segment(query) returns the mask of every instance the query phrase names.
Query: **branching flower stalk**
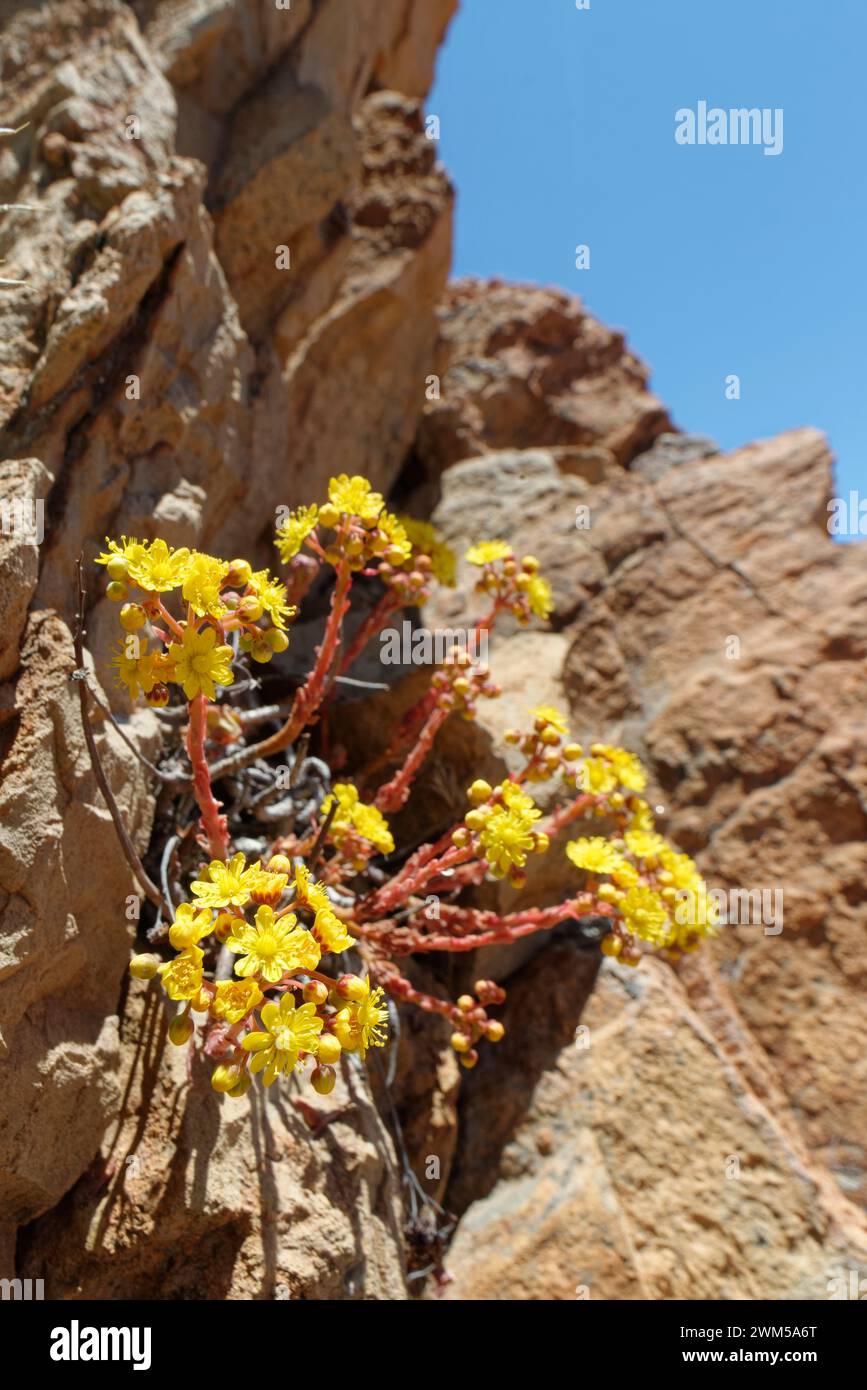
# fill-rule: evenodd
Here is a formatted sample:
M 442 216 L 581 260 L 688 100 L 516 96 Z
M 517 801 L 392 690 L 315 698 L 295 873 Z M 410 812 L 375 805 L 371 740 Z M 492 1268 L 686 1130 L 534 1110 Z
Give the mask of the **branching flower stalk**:
M 198 841 L 205 856 L 168 930 L 174 956 L 136 955 L 129 966 L 135 977 L 158 980 L 177 1008 L 168 1035 L 178 1046 L 198 1037 L 216 1090 L 240 1098 L 258 1075 L 266 1086 L 307 1063 L 314 1090 L 329 1094 L 343 1052 L 365 1053 L 386 1043 L 386 994 L 446 1019 L 462 1066 L 475 1066 L 480 1041 L 499 1042 L 505 1027 L 487 1011 L 504 1003 L 505 991 L 488 979 L 454 1002 L 419 990 L 395 963 L 402 958 L 510 942 L 588 913 L 610 922 L 601 950 L 634 967 L 648 949 L 675 959 L 715 928 L 714 913 L 695 865 L 659 835 L 643 792 L 647 778 L 637 758 L 622 748 L 595 743 L 587 753 L 569 738 L 565 716 L 550 706 L 536 707 L 530 727 L 504 735 L 524 758 L 519 770 L 495 785 L 477 778 L 468 789 L 468 808 L 461 822 L 395 865 L 397 850 L 387 817 L 405 806 L 443 725 L 451 718 L 475 719 L 479 700 L 500 694 L 487 668 L 456 646 L 432 672 L 429 687 L 403 721 L 385 753 L 352 780 L 330 782 L 314 814 L 282 824 L 262 862 L 235 850 L 215 784 L 260 760 L 290 749 L 297 771 L 340 677 L 401 608 L 424 603 L 436 584 L 455 584 L 456 559 L 429 524 L 393 515 L 366 479 L 344 475 L 331 479 L 326 502 L 292 511 L 277 529 L 275 542 L 286 569 L 285 582 L 241 559 L 226 560 L 162 541 L 110 540 L 97 561 L 108 571 L 107 596 L 118 602 L 122 638 L 112 662 L 120 682 L 155 708 L 186 702 L 186 744 L 199 814 Z M 259 742 L 243 742 L 255 719 L 230 705 L 239 656 L 264 664 L 286 650 L 299 602 L 322 566 L 334 570 L 330 607 L 312 669 L 296 692 L 281 728 Z M 524 625 L 550 616 L 551 592 L 534 556 L 517 557 L 506 540 L 472 545 L 465 558 L 479 571 L 476 588 L 491 604 L 475 628 L 486 631 L 506 611 Z M 576 875 L 575 887 L 556 905 L 500 913 L 475 907 L 471 891 L 488 878 L 524 889 L 529 856 L 564 852 Z M 383 590 L 347 645 L 343 637 L 355 576 L 378 581 Z M 541 781 L 559 788 L 556 808 L 544 817 L 529 789 Z M 595 818 L 601 832 L 562 843 L 566 826 Z M 339 956 L 357 950 L 365 973 L 340 973 Z

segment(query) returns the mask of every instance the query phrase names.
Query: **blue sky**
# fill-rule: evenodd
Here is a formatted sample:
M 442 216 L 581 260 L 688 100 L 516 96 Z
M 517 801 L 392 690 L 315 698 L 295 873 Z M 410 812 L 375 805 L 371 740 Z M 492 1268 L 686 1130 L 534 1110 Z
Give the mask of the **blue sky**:
M 458 188 L 454 275 L 475 274 L 554 285 L 576 292 L 604 323 L 624 329 L 633 348 L 653 369 L 652 384 L 683 430 L 710 434 L 724 450 L 807 423 L 826 431 L 838 460 L 837 490 L 867 489 L 867 178 L 867 92 L 863 74 L 867 37 L 867 0 L 593 0 L 589 10 L 576 10 L 575 0 L 463 0 L 443 48 L 427 109 L 441 118 L 440 153 Z M 712 107 L 783 108 L 783 153 L 767 157 L 760 146 L 681 146 L 674 140 L 675 112 L 704 100 Z M 741 378 L 741 399 L 725 399 L 725 378 L 734 372 Z M 576 244 L 590 246 L 590 270 L 575 269 Z

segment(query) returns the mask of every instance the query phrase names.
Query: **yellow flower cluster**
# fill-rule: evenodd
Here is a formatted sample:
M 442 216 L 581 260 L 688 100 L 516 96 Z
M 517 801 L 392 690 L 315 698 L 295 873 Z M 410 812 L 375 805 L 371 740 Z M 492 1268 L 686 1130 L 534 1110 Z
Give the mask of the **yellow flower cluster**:
M 696 866 L 658 833 L 650 806 L 641 797 L 648 780 L 639 759 L 622 747 L 572 742 L 566 717 L 552 704 L 535 706 L 530 728 L 506 731 L 505 742 L 522 755 L 498 786 L 478 778 L 468 789 L 470 808 L 454 832 L 420 848 L 389 875 L 369 862 L 396 850 L 387 818 L 404 806 L 419 768 L 449 717 L 474 718 L 479 700 L 500 694 L 487 668 L 456 647 L 442 656 L 426 690 L 364 776 L 383 763 L 395 769 L 368 804 L 352 781 L 336 782 L 320 804 L 318 824 L 298 811 L 261 861 L 231 853 L 232 807 L 216 799 L 211 785 L 214 767 L 205 744 L 240 740 L 246 727 L 240 710 L 206 706 L 235 681 L 236 653 L 264 663 L 289 646 L 286 628 L 319 563 L 337 570 L 324 636 L 281 730 L 217 763 L 226 788 L 226 772 L 294 746 L 319 719 L 340 676 L 400 606 L 424 602 L 434 584 L 455 585 L 456 557 L 430 524 L 392 513 L 367 478 L 342 474 L 329 480 L 326 499 L 284 514 L 274 542 L 288 570 L 289 586 L 243 559 L 228 560 L 163 541 L 110 540 L 97 560 L 108 572 L 107 596 L 118 603 L 123 636 L 113 662 L 119 681 L 157 708 L 167 703 L 173 682 L 190 702 L 186 747 L 210 862 L 193 881 L 168 930 L 172 959 L 136 955 L 129 968 L 138 979 L 158 978 L 167 998 L 180 1006 L 168 1029 L 171 1041 L 181 1046 L 194 1036 L 198 1014 L 204 1050 L 218 1062 L 211 1081 L 216 1090 L 240 1098 L 258 1075 L 266 1086 L 309 1062 L 312 1086 L 323 1096 L 333 1089 L 339 1057 L 385 1045 L 388 1017 L 382 989 L 356 973 L 329 976 L 321 959 L 357 948 L 390 992 L 452 1020 L 452 1046 L 465 1068 L 478 1061 L 477 1042 L 501 1040 L 505 1027 L 486 1010 L 506 997 L 497 984 L 482 980 L 453 1006 L 420 993 L 385 956 L 448 947 L 450 932 L 465 948 L 552 926 L 575 910 L 576 893 L 551 908 L 523 907 L 505 916 L 451 899 L 435 932 L 417 917 L 425 893 L 448 879 L 458 891 L 487 877 L 524 887 L 529 856 L 549 851 L 552 837 L 584 816 L 614 823 L 566 844 L 566 857 L 585 876 L 580 898 L 613 920 L 602 951 L 636 965 L 645 945 L 677 957 L 715 929 L 716 915 Z M 552 614 L 553 593 L 534 555 L 516 556 L 509 541 L 492 538 L 465 552 L 490 609 L 475 625 L 485 633 L 503 611 L 523 625 Z M 345 639 L 345 618 L 356 574 L 381 581 L 372 607 Z M 557 778 L 567 798 L 544 822 L 530 787 Z
M 321 805 L 320 811 L 323 816 L 328 814 L 336 801 L 336 810 L 329 829 L 329 837 L 353 862 L 364 863 L 374 851 L 385 855 L 393 852 L 395 845 L 387 821 L 377 807 L 363 803 L 355 786 L 350 783 L 336 783 Z
M 465 557 L 469 563 L 481 569 L 482 573 L 476 587 L 477 591 L 489 593 L 495 600 L 497 607 L 510 609 L 523 626 L 530 621 L 531 615 L 546 621 L 553 609 L 553 598 L 550 583 L 539 574 L 539 560 L 527 554 L 518 562 L 509 544 L 502 540 L 481 541 L 470 547 Z
M 639 960 L 638 940 L 675 954 L 695 949 L 701 937 L 715 933 L 719 913 L 693 860 L 686 854 L 678 853 L 654 827 L 653 812 L 645 800 L 633 795 L 625 804 L 630 817 L 622 834 L 609 839 L 600 836 L 584 837 L 568 842 L 565 853 L 573 864 L 595 879 L 602 876 L 609 880 L 598 887 L 595 895 L 614 910 L 615 930 L 603 941 L 603 951 L 635 966 Z M 637 759 L 622 750 L 606 748 L 601 760 L 611 769 L 621 757 L 619 785 L 626 786 L 623 776 L 635 780 L 644 776 Z
M 286 621 L 296 613 L 287 601 L 286 588 L 265 569 L 255 572 L 245 559 L 228 562 L 188 548 L 172 549 L 161 538 L 147 543 L 124 537 L 121 541 L 107 540 L 107 550 L 96 558 L 108 573 L 107 597 L 122 604 L 119 621 L 125 634 L 112 661 L 119 683 L 125 685 L 134 699 L 142 692 L 156 708 L 168 704 L 168 683 L 178 683 L 189 701 L 201 696 L 214 701 L 217 689 L 233 683 L 233 650 L 225 638 L 237 630 L 240 649 L 259 662 L 266 662 L 287 647 Z M 164 604 L 163 596 L 177 590 L 187 607 L 184 617 L 174 617 Z M 141 601 L 128 601 L 132 586 L 141 591 Z M 151 637 L 159 644 L 150 648 Z
M 306 866 L 276 854 L 264 868 L 259 860 L 248 865 L 244 854 L 236 853 L 228 863 L 215 859 L 191 886 L 193 901 L 179 905 L 168 935 L 177 955 L 161 965 L 151 956 L 135 956 L 130 971 L 140 979 L 159 975 L 166 996 L 186 1006 L 171 1022 L 170 1038 L 181 1045 L 193 1034 L 192 1012 L 202 1013 L 233 1031 L 225 1036 L 228 1059 L 215 1069 L 211 1084 L 237 1098 L 247 1091 L 251 1077 L 262 1071 L 265 1085 L 310 1059 L 315 1063 L 310 1080 L 321 1095 L 334 1088 L 334 1066 L 343 1051 L 365 1054 L 369 1047 L 385 1045 L 387 1012 L 382 1003 L 382 991 L 355 975 L 344 975 L 333 981 L 317 974 L 322 955 L 340 953 L 356 944 L 347 926 L 337 915 L 323 885 L 314 881 Z M 205 961 L 214 962 L 221 945 L 235 957 L 233 980 L 215 980 Z M 267 998 L 267 990 L 279 990 L 276 1000 Z
M 325 504 L 300 507 L 288 514 L 278 527 L 275 542 L 284 563 L 291 564 L 305 547 L 333 564 L 347 563 L 351 569 L 360 570 L 373 566 L 381 579 L 408 600 L 424 598 L 432 579 L 451 588 L 455 582 L 456 557 L 431 524 L 388 512 L 383 498 L 364 477 L 343 474 L 330 480 Z M 332 538 L 325 538 L 320 532 L 334 532 Z
M 528 854 L 545 852 L 549 846 L 548 836 L 534 827 L 541 814 L 532 797 L 513 780 L 506 779 L 495 788 L 482 779 L 477 779 L 467 793 L 474 807 L 464 817 L 464 828 L 457 831 L 453 837 L 456 846 L 463 847 L 469 844 L 478 847 L 488 864 L 490 873 L 495 879 L 508 877 L 513 886 L 521 886 L 524 881 L 523 871 Z

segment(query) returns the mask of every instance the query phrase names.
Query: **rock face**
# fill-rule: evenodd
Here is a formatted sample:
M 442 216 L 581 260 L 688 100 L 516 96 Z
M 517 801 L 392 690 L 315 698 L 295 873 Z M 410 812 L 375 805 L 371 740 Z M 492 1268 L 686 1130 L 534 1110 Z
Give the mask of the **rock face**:
M 607 967 L 590 993 L 585 956 L 557 947 L 498 961 L 499 976 L 510 980 L 514 1043 L 465 1079 L 447 1204 L 464 1217 L 450 1255 L 451 1297 L 825 1298 L 842 1271 L 865 1266 L 864 1012 L 867 808 L 863 709 L 867 692 L 867 588 L 863 546 L 835 547 L 826 533 L 831 461 L 822 436 L 802 429 L 722 457 L 702 446 L 691 460 L 607 475 L 592 483 L 565 472 L 551 449 L 490 453 L 458 463 L 444 474 L 437 519 L 457 545 L 483 529 L 539 556 L 553 579 L 557 633 L 538 637 L 539 646 L 564 643 L 563 663 L 537 658 L 539 700 L 564 686 L 576 738 L 622 742 L 644 756 L 667 833 L 698 859 L 711 887 L 749 892 L 708 952 L 689 959 L 679 971 L 648 961 L 635 973 Z M 520 689 L 524 633 L 505 634 L 490 646 L 493 674 Z M 470 607 L 468 566 L 451 601 L 449 621 Z
M 317 494 L 332 469 L 364 472 L 388 489 L 401 468 L 419 424 L 450 252 L 451 189 L 421 122 L 420 107 L 455 0 L 300 0 L 285 10 L 266 0 L 122 3 L 117 0 L 2 5 L 4 126 L 25 128 L 0 142 L 0 201 L 35 207 L 2 215 L 3 275 L 26 283 L 0 289 L 0 417 L 3 463 L 2 608 L 2 769 L 0 1022 L 5 1120 L 0 1141 L 0 1188 L 4 1222 L 25 1223 L 54 1207 L 90 1164 L 120 1103 L 118 1073 L 131 1062 L 118 1040 L 117 1009 L 133 925 L 127 909 L 134 885 L 93 779 L 81 732 L 71 639 L 77 557 L 110 531 L 272 557 L 269 542 L 276 508 Z M 388 1217 L 368 1134 L 338 1185 L 323 1176 L 331 1161 L 326 1143 L 300 1159 L 313 1186 L 321 1179 L 308 1266 L 292 1266 L 286 1213 L 299 1199 L 273 1177 L 274 1220 L 226 1186 L 226 1172 L 200 1158 L 211 1140 L 218 1155 L 235 1140 L 219 1136 L 221 1111 L 175 1089 L 164 1059 L 154 1094 L 183 1109 L 178 1131 L 153 1140 L 177 1148 L 176 1175 L 194 1154 L 193 1202 L 169 1184 L 150 1220 L 179 1194 L 179 1220 L 166 1223 L 167 1241 L 194 1245 L 223 1224 L 249 1233 L 211 1289 L 204 1275 L 195 1293 L 271 1294 L 281 1268 L 291 1295 L 401 1297 L 404 1281 L 397 1229 Z M 73 1199 L 76 1231 L 60 1286 L 139 1290 L 139 1275 L 116 1259 L 110 1280 L 98 1258 L 136 1241 L 85 1183 Z M 109 779 L 140 849 L 147 844 L 153 800 L 147 773 L 113 732 L 99 734 Z M 110 624 L 104 601 L 89 612 L 88 643 L 104 679 Z M 277 1147 L 304 1149 L 304 1120 L 290 1113 L 277 1124 Z M 75 1240 L 92 1218 L 102 1241 L 77 1268 Z M 371 1277 L 359 1283 L 349 1248 L 366 1253 Z M 268 1270 L 257 1270 L 249 1242 L 271 1248 Z M 44 536 L 22 524 L 43 503 Z M 144 752 L 153 728 L 128 727 Z M 151 1236 L 153 1271 L 168 1248 Z M 244 1150 L 253 1172 L 272 1160 Z M 156 1193 L 165 1157 L 154 1160 Z
M 430 511 L 454 545 L 496 534 L 539 556 L 555 590 L 552 630 L 498 632 L 490 656 L 505 693 L 472 728 L 444 729 L 416 818 L 458 810 L 468 776 L 508 769 L 499 736 L 539 701 L 568 705 L 576 738 L 621 740 L 644 755 L 668 832 L 700 860 L 711 886 L 752 890 L 751 911 L 677 972 L 653 962 L 632 973 L 608 965 L 574 928 L 453 965 L 452 987 L 482 971 L 508 981 L 507 1040 L 460 1077 L 438 1020 L 405 1018 L 392 1086 L 406 1150 L 425 1192 L 461 1217 L 449 1258 L 452 1298 L 820 1298 L 867 1259 L 864 1082 L 867 582 L 863 546 L 834 547 L 825 528 L 831 464 L 822 436 L 805 429 L 723 456 L 708 439 L 678 435 L 626 344 L 561 292 L 465 280 L 448 286 L 452 193 L 422 119 L 436 52 L 457 0 L 176 0 L 1 2 L 3 125 L 22 129 L 0 140 L 0 202 L 33 205 L 1 215 L 3 276 L 25 283 L 0 288 L 0 774 L 0 1258 L 32 1276 L 54 1297 L 405 1298 L 406 1255 L 391 1103 L 350 1070 L 333 1096 L 304 1109 L 293 1092 L 229 1105 L 165 1041 L 165 1022 L 150 993 L 122 984 L 139 898 L 93 776 L 81 727 L 73 642 L 77 558 L 110 531 L 270 558 L 274 509 L 319 495 L 330 472 L 359 472 Z M 150 772 L 96 708 L 92 721 L 109 782 L 137 846 L 147 845 L 155 800 Z M 96 600 L 87 610 L 90 689 L 105 680 L 112 615 Z M 547 903 L 563 891 L 565 861 L 546 855 L 523 893 Z M 427 619 L 454 627 L 471 609 L 469 567 L 460 566 L 457 587 Z M 120 713 L 124 733 L 145 757 L 157 748 L 153 717 Z M 372 701 L 352 717 L 356 738 L 375 737 L 385 705 Z

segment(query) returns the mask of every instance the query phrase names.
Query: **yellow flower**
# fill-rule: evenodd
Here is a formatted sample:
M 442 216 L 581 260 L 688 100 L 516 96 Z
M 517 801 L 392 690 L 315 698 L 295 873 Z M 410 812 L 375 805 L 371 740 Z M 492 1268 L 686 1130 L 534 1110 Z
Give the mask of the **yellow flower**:
M 626 859 L 622 859 L 620 864 L 612 870 L 612 878 L 617 887 L 625 890 L 636 885 L 639 880 L 639 874 L 637 868 Z
M 629 889 L 622 901 L 618 905 L 626 926 L 636 936 L 654 945 L 663 946 L 670 942 L 672 934 L 672 926 L 664 904 L 658 894 L 645 886 L 637 885 Z
M 182 951 L 169 962 L 164 963 L 158 967 L 162 980 L 163 987 L 170 998 L 177 1001 L 182 1001 L 194 999 L 201 989 L 203 974 L 202 968 L 203 952 L 199 947 L 194 946 Z
M 287 991 L 278 1003 L 271 1001 L 263 1006 L 260 1016 L 265 1030 L 252 1032 L 243 1037 L 242 1048 L 254 1054 L 249 1068 L 252 1074 L 263 1072 L 263 1083 L 269 1087 L 280 1074 L 293 1071 L 301 1055 L 315 1052 L 323 1023 L 312 1003 L 305 1003 L 296 1008 L 291 991 Z
M 216 993 L 211 1006 L 211 1013 L 216 1018 L 231 1024 L 237 1023 L 259 1005 L 264 997 L 256 981 L 252 979 L 219 981 L 216 986 Z
M 566 719 L 555 707 L 548 705 L 543 705 L 535 708 L 531 712 L 535 718 L 542 721 L 561 735 L 565 735 L 569 729 Z
M 275 542 L 283 562 L 287 563 L 299 553 L 304 542 L 316 526 L 318 518 L 318 508 L 315 504 L 307 507 L 301 507 L 292 512 L 283 524 L 277 529 Z
M 182 590 L 182 596 L 192 607 L 197 616 L 202 617 L 206 614 L 220 618 L 226 611 L 226 607 L 220 599 L 220 587 L 229 570 L 228 564 L 207 554 L 193 551 L 190 555 L 185 574 Z
M 356 944 L 355 939 L 350 936 L 346 926 L 330 907 L 322 907 L 316 913 L 314 921 L 313 932 L 320 943 L 325 953 L 339 953 L 350 948 Z
M 677 889 L 687 889 L 694 890 L 699 888 L 703 881 L 695 863 L 687 854 L 674 851 L 664 840 L 663 846 L 658 855 L 661 867 L 671 875 L 673 880 L 673 886 Z
M 384 507 L 384 500 L 378 492 L 373 491 L 368 480 L 358 475 L 349 478 L 345 473 L 329 481 L 329 501 L 342 513 L 358 516 L 367 526 L 376 524 Z
M 186 547 L 174 551 L 161 538 L 135 547 L 125 557 L 128 562 L 129 578 L 141 588 L 150 592 L 165 592 L 179 587 L 185 579 L 190 558 L 190 551 Z
M 281 629 L 285 628 L 285 619 L 295 616 L 297 609 L 287 603 L 287 591 L 285 585 L 270 576 L 268 569 L 252 573 L 249 585 L 271 619 L 274 626 Z
M 212 931 L 212 914 L 209 908 L 205 910 L 201 904 L 181 903 L 177 909 L 174 921 L 169 931 L 169 939 L 175 950 L 183 950 L 194 946 Z
M 191 886 L 193 894 L 201 900 L 198 906 L 213 908 L 233 906 L 242 907 L 250 900 L 251 893 L 262 875 L 261 861 L 256 861 L 247 869 L 245 855 L 239 851 L 230 861 L 212 860 L 206 871 L 208 878 L 194 881 Z
M 148 653 L 146 642 L 135 636 L 120 640 L 117 651 L 110 663 L 116 670 L 117 684 L 126 686 L 132 699 L 136 698 L 140 692 L 148 694 L 163 676 L 156 664 L 159 653 Z M 138 656 L 131 655 L 138 651 Z
M 627 830 L 624 837 L 627 848 L 637 858 L 643 860 L 655 860 L 668 847 L 664 837 L 655 832 L 651 832 L 635 830 Z
M 102 552 L 96 559 L 96 564 L 108 565 L 114 557 L 119 557 L 128 563 L 142 558 L 146 553 L 146 546 L 134 538 L 128 538 L 124 536 L 120 543 L 106 537 L 107 552 Z
M 655 821 L 653 813 L 648 803 L 640 798 L 635 798 L 633 804 L 633 813 L 629 825 L 629 830 L 654 831 Z
M 538 819 L 541 813 L 536 807 L 533 797 L 527 793 L 515 782 L 510 779 L 505 779 L 499 787 L 505 803 L 512 811 L 521 813 L 528 816 L 532 820 Z
M 334 1031 L 343 1048 L 351 1052 L 357 1051 L 363 1060 L 369 1047 L 383 1047 L 387 1040 L 384 1028 L 388 1018 L 388 1008 L 382 1004 L 383 990 L 378 987 L 371 991 L 369 979 L 365 979 L 366 992 L 361 1000 L 348 1002 L 338 1013 L 335 1020 Z
M 331 902 L 324 887 L 321 882 L 314 882 L 311 873 L 303 863 L 299 862 L 295 867 L 295 891 L 298 902 L 316 911 L 331 906 Z
M 498 560 L 507 558 L 512 555 L 512 547 L 506 542 L 502 540 L 491 540 L 476 543 L 467 550 L 465 557 L 468 562 L 479 567 L 493 563 Z
M 505 807 L 495 809 L 487 818 L 480 834 L 480 842 L 488 862 L 496 876 L 504 876 L 511 866 L 523 867 L 527 854 L 536 848 L 536 839 L 532 829 L 533 821 L 542 814 L 536 809 L 529 811 L 522 808 Z
M 357 835 L 366 840 L 382 853 L 391 853 L 394 849 L 394 842 L 386 820 L 378 808 L 361 802 L 356 788 L 350 783 L 338 783 L 333 786 L 332 793 L 325 798 L 320 809 L 323 815 L 327 814 L 335 797 L 338 804 L 338 810 L 331 825 L 331 833 L 335 843 L 339 843 L 348 831 L 354 830 Z
M 646 773 L 639 759 L 633 754 L 621 748 L 602 744 L 594 744 L 591 748 L 591 753 L 604 758 L 612 765 L 617 775 L 618 782 L 630 791 L 642 791 L 646 785 Z
M 202 693 L 209 701 L 215 699 L 215 685 L 227 686 L 233 682 L 231 667 L 232 649 L 229 645 L 216 645 L 216 632 L 210 625 L 199 631 L 190 625 L 183 629 L 183 643 L 172 643 L 169 648 L 169 657 L 174 666 L 174 675 L 170 678 L 181 685 L 189 701 Z
M 385 545 L 390 549 L 397 549 L 401 555 L 401 563 L 410 559 L 412 552 L 412 544 L 408 535 L 400 520 L 391 513 L 385 512 L 378 517 L 378 529 L 385 538 Z M 392 563 L 397 563 L 396 559 Z
M 277 919 L 271 907 L 263 905 L 256 911 L 255 924 L 239 921 L 225 943 L 228 950 L 243 957 L 235 966 L 236 973 L 243 977 L 258 975 L 271 984 L 277 983 L 286 975 L 297 969 L 311 970 L 317 968 L 321 955 L 319 944 L 310 932 L 298 925 L 296 916 L 290 912 Z
M 525 592 L 532 613 L 540 619 L 545 620 L 549 617 L 553 609 L 552 589 L 549 582 L 542 576 L 535 574 L 531 576 Z
M 587 758 L 583 763 L 581 769 L 581 778 L 583 790 L 594 795 L 602 795 L 613 791 L 617 785 L 617 777 L 610 764 L 600 759 L 594 758 Z
M 617 850 L 603 837 L 581 838 L 568 842 L 566 846 L 566 854 L 574 865 L 591 873 L 609 874 L 623 867 L 626 862 Z
M 439 536 L 434 526 L 428 522 L 401 515 L 400 520 L 415 552 L 428 555 L 431 560 L 432 572 L 437 581 L 444 586 L 454 588 L 456 583 L 456 557 L 454 552 Z
M 395 847 L 393 837 L 389 829 L 387 821 L 377 807 L 359 802 L 353 811 L 352 822 L 356 833 L 373 845 L 381 854 L 393 853 Z

